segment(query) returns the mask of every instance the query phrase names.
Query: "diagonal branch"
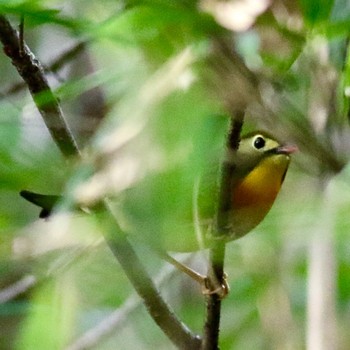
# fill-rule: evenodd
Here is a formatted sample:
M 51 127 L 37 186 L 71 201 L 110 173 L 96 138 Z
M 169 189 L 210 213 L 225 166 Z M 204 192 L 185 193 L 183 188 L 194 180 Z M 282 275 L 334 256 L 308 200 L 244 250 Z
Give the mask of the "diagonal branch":
M 110 229 L 109 237 L 107 232 L 106 240 L 109 246 L 115 256 L 138 294 L 143 300 L 148 311 L 154 320 L 163 331 L 179 349 L 195 350 L 200 348 L 201 340 L 199 336 L 193 335 L 186 325 L 179 320 L 171 309 L 169 305 L 163 300 L 152 281 L 135 252 L 131 246 L 124 232 L 118 226 L 117 219 Z M 115 238 L 116 225 L 119 232 L 118 238 Z M 108 203 L 105 204 L 108 209 Z
M 86 42 L 82 41 L 77 43 L 71 47 L 67 50 L 63 52 L 57 57 L 47 65 L 44 66 L 44 71 L 47 73 L 55 73 L 59 71 L 65 65 L 75 58 L 84 50 L 86 46 Z M 20 81 L 7 88 L 1 93 L 0 98 L 1 99 L 5 97 L 19 92 L 27 87 L 26 82 Z
M 45 77 L 43 68 L 30 50 L 25 44 L 20 42 L 18 33 L 4 16 L 0 15 L 0 40 L 4 47 L 4 51 L 26 83 L 53 139 L 63 154 L 68 157 L 73 155 L 80 156 L 80 152 L 72 135 L 63 117 L 62 111 L 56 98 L 51 90 Z M 105 232 L 105 238 L 111 250 L 121 265 L 129 279 L 143 301 L 149 313 L 154 320 L 175 345 L 182 349 L 198 349 L 200 346 L 200 338 L 192 333 L 176 316 L 170 308 L 164 301 L 159 294 L 157 290 L 137 256 L 125 235 L 119 227 L 115 220 L 114 225 L 110 228 L 110 232 Z M 104 208 L 108 210 L 106 215 L 113 219 L 112 214 L 108 209 L 108 204 L 104 202 Z
M 54 95 L 49 86 L 42 67 L 40 63 L 25 44 L 20 41 L 18 33 L 4 16 L 0 15 L 0 40 L 4 47 L 5 54 L 11 59 L 12 63 L 16 68 L 18 72 L 26 83 L 49 131 L 53 139 L 56 143 L 63 155 L 68 156 L 78 155 L 79 151 L 76 143 L 68 126 L 65 121 L 59 104 L 57 99 Z

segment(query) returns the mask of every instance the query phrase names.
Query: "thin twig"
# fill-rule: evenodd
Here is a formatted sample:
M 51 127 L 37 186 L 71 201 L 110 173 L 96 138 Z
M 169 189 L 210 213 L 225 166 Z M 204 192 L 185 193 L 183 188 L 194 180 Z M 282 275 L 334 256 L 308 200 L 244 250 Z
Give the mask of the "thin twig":
M 82 42 L 77 43 L 73 46 L 67 50 L 62 53 L 56 58 L 47 66 L 45 66 L 45 71 L 50 72 L 56 72 L 60 69 L 68 62 L 77 57 L 86 47 L 86 42 L 82 41 Z
M 13 284 L 5 288 L 0 290 L 0 304 L 6 303 L 7 302 L 15 298 L 19 295 L 24 293 L 29 289 L 36 283 L 37 279 L 35 276 L 31 275 L 27 275 L 17 281 Z
M 73 46 L 67 50 L 62 53 L 51 62 L 43 67 L 45 72 L 48 74 L 51 73 L 55 73 L 64 67 L 64 65 L 68 63 L 75 58 L 84 50 L 86 46 L 86 42 L 82 41 L 82 42 L 77 43 Z M 0 99 L 5 97 L 19 92 L 27 87 L 26 83 L 21 81 L 21 82 L 16 83 L 11 86 L 7 88 L 2 92 L 1 91 Z
M 218 206 L 216 220 L 216 227 L 212 236 L 221 236 L 225 234 L 225 231 L 228 226 L 229 216 L 228 214 L 231 208 L 231 182 L 233 173 L 235 169 L 235 164 L 230 161 L 226 157 L 223 162 L 219 188 Z M 207 296 L 207 308 L 202 347 L 203 350 L 214 350 L 219 348 L 219 335 L 221 311 L 221 298 L 218 293 L 214 293 Z M 212 288 L 225 284 L 224 267 L 225 253 L 225 244 L 222 240 L 218 239 L 215 245 L 210 251 L 208 276 L 208 280 Z M 244 116 L 244 112 L 237 112 L 235 116 L 231 119 L 231 125 L 227 137 L 226 145 L 228 153 L 236 152 L 239 146 L 240 134 L 243 123 Z
M 81 156 L 75 141 L 63 117 L 58 101 L 51 90 L 45 77 L 43 68 L 28 47 L 24 44 L 24 54 L 22 58 L 19 53 L 19 36 L 17 32 L 5 17 L 0 15 L 0 40 L 3 44 L 6 55 L 11 58 L 13 64 L 26 83 L 53 139 L 56 143 L 61 151 L 66 156 Z M 160 296 L 153 283 L 137 256 L 124 233 L 119 228 L 118 223 L 114 220 L 114 225 L 110 228 L 110 232 L 105 232 L 105 238 L 111 250 L 123 268 L 130 281 L 139 295 L 143 300 L 150 314 L 154 320 L 175 345 L 182 349 L 198 349 L 200 346 L 200 338 L 192 333 L 176 316 Z M 111 218 L 112 214 L 109 210 L 108 205 L 104 204 L 107 214 Z M 45 101 L 42 100 L 43 93 L 45 93 Z
M 218 293 L 214 293 L 207 296 L 206 311 L 206 319 L 204 327 L 204 331 L 202 345 L 202 350 L 213 350 L 218 349 L 220 324 L 221 310 L 221 298 Z M 224 279 L 224 269 L 225 247 L 225 243 L 218 241 L 214 247 L 210 249 L 209 260 L 208 281 L 214 281 L 216 282 L 211 284 L 213 289 L 214 288 L 221 284 L 215 281 L 223 281 Z
M 213 78 L 213 83 L 214 91 L 223 102 L 231 118 L 230 128 L 227 135 L 226 142 L 226 153 L 221 168 L 218 196 L 218 203 L 216 217 L 216 221 L 213 230 L 212 235 L 217 237 L 215 245 L 211 248 L 209 256 L 208 279 L 209 289 L 217 292 L 208 295 L 206 307 L 206 321 L 204 327 L 202 346 L 202 350 L 214 350 L 219 348 L 219 337 L 221 310 L 221 298 L 227 291 L 227 286 L 224 274 L 225 244 L 219 237 L 224 236 L 229 226 L 229 214 L 231 207 L 231 194 L 233 173 L 235 170 L 235 163 L 231 161 L 239 146 L 240 134 L 243 123 L 245 111 L 248 105 L 253 101 L 259 101 L 260 97 L 256 88 L 258 84 L 257 78 L 248 68 L 243 61 L 228 42 L 223 38 L 213 39 L 213 56 L 209 58 L 209 65 L 212 69 L 214 73 Z
M 20 52 L 20 41 L 18 33 L 4 16 L 0 15 L 0 40 L 4 47 L 4 52 L 12 61 L 18 72 L 26 83 L 32 95 L 34 101 L 41 114 L 46 125 L 53 139 L 56 143 L 63 155 L 68 156 L 79 155 L 78 147 L 65 121 L 59 104 L 57 99 L 54 95 L 49 86 L 42 67 L 40 63 L 24 43 L 23 53 Z
M 201 338 L 191 332 L 187 326 L 178 319 L 167 303 L 163 300 L 143 266 L 135 252 L 131 246 L 125 234 L 120 227 L 116 218 L 109 229 L 111 231 L 105 235 L 106 240 L 111 250 L 115 256 L 140 297 L 142 298 L 149 313 L 157 324 L 175 345 L 180 349 L 184 349 L 193 350 L 200 349 L 201 343 Z M 106 199 L 104 205 L 110 215 L 112 212 Z M 102 219 L 101 223 L 106 225 L 106 221 Z M 116 230 L 118 230 L 118 237 L 115 237 Z
M 68 346 L 65 350 L 85 350 L 94 348 L 104 340 L 116 332 L 118 328 L 122 327 L 129 316 L 141 306 L 142 302 L 138 296 L 135 294 L 132 295 L 118 308 L 92 328 L 83 333 L 83 334 Z M 169 265 L 166 265 L 154 280 L 156 285 L 160 287 L 168 283 L 175 274 L 180 271 Z

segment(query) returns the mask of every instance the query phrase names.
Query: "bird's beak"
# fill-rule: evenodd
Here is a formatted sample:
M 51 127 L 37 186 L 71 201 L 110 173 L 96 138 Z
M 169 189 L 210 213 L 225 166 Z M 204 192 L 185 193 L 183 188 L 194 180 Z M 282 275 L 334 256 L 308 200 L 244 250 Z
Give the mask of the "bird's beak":
M 295 145 L 290 145 L 286 144 L 288 145 L 282 145 L 276 148 L 275 151 L 276 154 L 284 154 L 288 155 L 294 153 L 298 151 L 298 147 Z

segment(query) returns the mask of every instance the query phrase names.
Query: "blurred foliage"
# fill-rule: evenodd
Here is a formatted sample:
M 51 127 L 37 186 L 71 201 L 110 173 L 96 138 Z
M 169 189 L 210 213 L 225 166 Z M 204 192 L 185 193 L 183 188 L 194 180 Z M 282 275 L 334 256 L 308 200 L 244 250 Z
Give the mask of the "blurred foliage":
M 250 7 L 247 28 L 241 31 L 230 30 L 219 21 L 219 1 L 126 0 L 122 1 L 24 1 L 0 1 L 0 12 L 10 17 L 15 27 L 24 15 L 26 41 L 47 70 L 51 85 L 59 97 L 65 115 L 84 151 L 83 162 L 64 160 L 50 138 L 26 89 L 8 93 L 19 80 L 5 55 L 0 55 L 2 77 L 0 107 L 0 318 L 0 349 L 79 349 L 71 345 L 89 329 L 93 329 L 116 309 L 124 310 L 133 291 L 122 271 L 103 241 L 95 218 L 88 215 L 61 213 L 47 221 L 36 220 L 39 210 L 21 199 L 18 194 L 21 189 L 53 194 L 70 192 L 76 201 L 88 203 L 106 195 L 110 195 L 122 227 L 132 234 L 137 250 L 152 276 L 158 276 L 164 265 L 142 241 L 176 247 L 185 244 L 192 231 L 193 184 L 200 173 L 218 163 L 224 143 L 228 117 L 242 101 L 247 105 L 245 131 L 263 128 L 281 138 L 298 144 L 301 153 L 295 155 L 281 194 L 272 210 L 262 224 L 246 237 L 228 245 L 226 266 L 232 293 L 223 301 L 221 349 L 305 349 L 308 336 L 308 307 L 311 303 L 309 290 L 316 287 L 310 279 L 313 241 L 328 242 L 332 254 L 320 258 L 334 270 L 327 270 L 336 286 L 330 292 L 335 303 L 337 347 L 346 350 L 350 341 L 348 330 L 350 319 L 350 206 L 349 195 L 350 172 L 347 162 L 350 148 L 349 119 L 350 73 L 350 3 L 346 0 L 276 0 L 259 13 Z M 134 306 L 110 333 L 91 344 L 94 349 L 168 349 L 172 346 L 135 298 Z M 204 299 L 199 288 L 185 276 L 177 274 L 166 279 L 160 289 L 179 316 L 196 332 L 201 333 L 204 320 Z M 63 63 L 59 72 L 50 72 L 50 63 L 79 42 L 87 43 L 84 50 Z M 6 294 L 28 275 L 35 278 L 35 284 L 7 299 Z M 206 266 L 202 253 L 197 253 L 193 266 L 205 274 Z M 246 19 L 244 9 L 236 9 Z M 99 111 L 88 117 L 90 110 Z

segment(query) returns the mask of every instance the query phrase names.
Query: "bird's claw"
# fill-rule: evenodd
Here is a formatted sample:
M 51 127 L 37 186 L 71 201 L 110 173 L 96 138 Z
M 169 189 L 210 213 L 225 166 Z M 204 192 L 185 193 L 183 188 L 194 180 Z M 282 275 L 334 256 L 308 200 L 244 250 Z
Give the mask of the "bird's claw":
M 222 281 L 219 282 L 216 278 L 212 279 L 209 277 L 205 277 L 203 280 L 202 289 L 202 293 L 207 296 L 210 295 L 217 294 L 220 299 L 224 299 L 229 293 L 230 289 L 229 285 L 227 281 L 227 275 L 225 272 L 223 275 Z

